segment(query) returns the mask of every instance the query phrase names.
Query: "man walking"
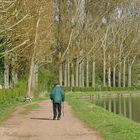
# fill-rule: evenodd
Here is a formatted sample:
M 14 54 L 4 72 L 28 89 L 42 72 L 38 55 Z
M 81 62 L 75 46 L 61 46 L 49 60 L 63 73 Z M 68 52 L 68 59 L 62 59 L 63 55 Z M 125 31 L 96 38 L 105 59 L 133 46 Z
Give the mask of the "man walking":
M 57 117 L 58 121 L 61 117 L 61 105 L 63 101 L 64 103 L 65 97 L 64 90 L 59 84 L 58 82 L 57 84 L 55 84 L 52 90 L 50 96 L 51 101 L 52 99 L 53 107 L 53 119 L 54 121 Z

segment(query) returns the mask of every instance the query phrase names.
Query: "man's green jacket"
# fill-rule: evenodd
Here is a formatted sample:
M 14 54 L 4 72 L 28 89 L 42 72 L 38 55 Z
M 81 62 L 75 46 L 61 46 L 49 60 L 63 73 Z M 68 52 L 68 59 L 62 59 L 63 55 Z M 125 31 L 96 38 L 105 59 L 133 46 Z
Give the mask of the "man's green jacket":
M 60 103 L 64 102 L 65 99 L 64 90 L 61 86 L 58 85 L 54 87 L 51 92 L 50 97 L 50 98 L 53 102 L 54 103 Z

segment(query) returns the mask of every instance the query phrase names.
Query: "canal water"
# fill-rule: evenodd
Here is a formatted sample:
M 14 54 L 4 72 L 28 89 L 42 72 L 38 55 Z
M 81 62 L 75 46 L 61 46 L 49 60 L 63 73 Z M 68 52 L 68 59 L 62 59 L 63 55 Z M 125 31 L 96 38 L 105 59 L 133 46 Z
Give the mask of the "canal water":
M 117 114 L 122 115 L 135 121 L 139 123 L 140 123 L 140 97 L 135 97 L 129 96 L 131 97 L 110 97 L 109 99 L 109 97 L 97 99 L 94 100 L 95 104 L 100 106 L 111 112 L 113 112 Z

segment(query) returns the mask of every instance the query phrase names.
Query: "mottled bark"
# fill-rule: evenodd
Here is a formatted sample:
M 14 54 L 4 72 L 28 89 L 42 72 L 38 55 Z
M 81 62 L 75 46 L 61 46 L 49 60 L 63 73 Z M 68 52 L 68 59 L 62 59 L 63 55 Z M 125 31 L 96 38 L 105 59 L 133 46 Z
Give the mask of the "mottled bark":
M 110 59 L 111 59 L 109 54 L 108 59 L 108 64 L 109 62 L 108 71 L 108 87 L 111 87 L 111 72 Z
M 103 85 L 105 88 L 106 84 L 106 54 L 105 45 L 103 48 Z
M 9 88 L 9 67 L 8 58 L 8 54 L 5 54 L 4 59 L 4 88 L 7 89 Z
M 121 75 L 122 75 L 121 71 L 122 67 L 122 63 L 120 61 L 119 65 L 118 78 L 118 87 L 121 87 Z
M 67 66 L 68 64 L 67 69 L 68 67 L 67 76 L 67 80 L 69 81 L 67 81 L 69 88 L 70 86 L 70 62 L 68 60 L 68 63 Z
M 85 87 L 85 82 L 84 84 L 85 80 L 85 76 L 84 71 L 85 73 L 84 64 L 84 60 L 82 63 L 81 75 L 82 87 Z
M 114 65 L 113 70 L 113 87 L 116 87 L 116 67 Z
M 71 64 L 71 87 L 74 87 L 75 86 L 74 73 L 74 66 L 72 61 Z
M 12 87 L 15 87 L 18 82 L 18 77 L 16 69 L 16 65 L 17 57 L 15 54 L 12 59 L 12 74 L 11 72 L 12 78 L 11 76 L 12 80 L 11 78 L 12 82 Z
M 77 88 L 79 85 L 79 63 L 77 59 L 76 64 L 76 83 L 75 84 Z
M 39 66 L 38 68 L 38 63 L 34 63 L 34 67 L 32 79 L 32 88 L 35 89 L 38 87 L 38 70 Z
M 127 86 L 126 85 L 126 63 L 124 59 L 123 66 L 123 87 Z
M 108 71 L 108 87 L 111 87 L 111 68 L 109 66 Z
M 39 66 L 37 62 L 35 69 L 35 79 L 36 87 L 38 87 L 38 83 L 39 73 Z
M 79 66 L 79 87 L 82 87 L 82 63 L 80 63 Z
M 95 59 L 93 59 L 92 66 L 92 87 L 95 87 Z
M 62 87 L 63 84 L 63 65 L 64 64 L 60 63 L 59 68 L 59 82 Z
M 64 86 L 67 87 L 67 63 L 65 61 L 64 68 Z
M 132 85 L 132 84 L 131 78 L 132 80 L 131 75 L 132 69 L 131 71 L 132 68 L 130 64 L 128 66 L 128 87 L 131 87 Z
M 86 65 L 86 87 L 89 87 L 89 60 L 87 58 Z

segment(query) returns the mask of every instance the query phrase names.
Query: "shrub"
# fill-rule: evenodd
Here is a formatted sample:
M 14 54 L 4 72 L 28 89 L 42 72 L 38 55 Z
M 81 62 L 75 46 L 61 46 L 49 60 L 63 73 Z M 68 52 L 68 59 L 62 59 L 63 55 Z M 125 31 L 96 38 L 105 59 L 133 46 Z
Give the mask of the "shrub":
M 0 90 L 0 104 L 2 104 L 11 100 L 14 99 L 16 100 L 18 97 L 24 96 L 25 92 L 25 82 L 24 81 L 20 81 L 18 85 L 17 86 L 17 87 L 10 89 L 4 89 Z

